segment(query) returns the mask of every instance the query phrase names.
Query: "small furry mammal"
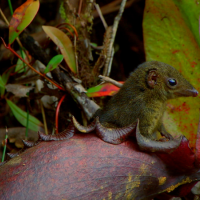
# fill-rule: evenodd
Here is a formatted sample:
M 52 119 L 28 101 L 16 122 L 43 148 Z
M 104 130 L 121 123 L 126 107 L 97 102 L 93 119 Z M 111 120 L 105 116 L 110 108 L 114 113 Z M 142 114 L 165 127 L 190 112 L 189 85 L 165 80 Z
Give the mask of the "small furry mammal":
M 152 140 L 156 139 L 156 133 L 157 131 L 169 139 L 174 139 L 165 129 L 162 122 L 163 115 L 166 108 L 166 100 L 173 99 L 179 97 L 187 97 L 191 96 L 195 97 L 199 94 L 194 88 L 181 74 L 181 73 L 171 66 L 167 64 L 161 62 L 155 61 L 150 62 L 146 62 L 138 66 L 136 70 L 132 73 L 116 95 L 114 95 L 104 108 L 97 111 L 96 116 L 99 116 L 100 122 L 103 126 L 111 128 L 118 127 L 124 127 L 136 122 L 139 117 L 139 121 L 140 119 L 139 128 L 142 135 Z

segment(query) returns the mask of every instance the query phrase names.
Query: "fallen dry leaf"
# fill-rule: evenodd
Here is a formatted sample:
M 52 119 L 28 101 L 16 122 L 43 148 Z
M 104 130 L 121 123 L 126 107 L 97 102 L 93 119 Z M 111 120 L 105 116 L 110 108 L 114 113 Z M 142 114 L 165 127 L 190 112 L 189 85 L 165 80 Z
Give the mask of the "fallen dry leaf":
M 18 84 L 8 84 L 5 86 L 8 92 L 12 92 L 15 96 L 20 97 L 27 97 L 27 93 L 35 87 L 30 86 L 26 86 Z

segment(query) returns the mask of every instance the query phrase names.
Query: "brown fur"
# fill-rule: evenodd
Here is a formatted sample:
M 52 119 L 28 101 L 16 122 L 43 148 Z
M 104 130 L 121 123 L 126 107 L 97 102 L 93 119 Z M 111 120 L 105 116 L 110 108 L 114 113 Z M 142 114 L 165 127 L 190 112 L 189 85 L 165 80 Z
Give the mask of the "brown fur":
M 116 95 L 113 96 L 106 106 L 102 109 L 97 111 L 96 115 L 99 116 L 101 124 L 107 127 L 124 127 L 136 122 L 139 117 L 140 123 L 140 130 L 141 134 L 149 138 L 155 139 L 155 133 L 158 131 L 170 139 L 171 135 L 166 132 L 162 122 L 163 115 L 166 108 L 166 102 L 167 100 L 183 96 L 197 96 L 198 93 L 193 87 L 176 69 L 169 65 L 161 62 L 155 61 L 150 62 L 146 62 L 138 66 L 138 67 L 130 76 Z M 177 85 L 172 87 L 169 85 L 168 80 L 170 78 L 176 79 Z M 152 74 L 153 74 L 156 73 L 155 78 Z

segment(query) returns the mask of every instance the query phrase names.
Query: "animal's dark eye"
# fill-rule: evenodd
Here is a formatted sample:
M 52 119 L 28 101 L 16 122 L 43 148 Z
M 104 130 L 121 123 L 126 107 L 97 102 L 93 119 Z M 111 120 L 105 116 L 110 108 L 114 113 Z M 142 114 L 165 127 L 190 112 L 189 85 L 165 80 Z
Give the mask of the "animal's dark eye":
M 177 83 L 178 82 L 174 79 L 168 79 L 168 82 L 170 86 L 175 86 Z

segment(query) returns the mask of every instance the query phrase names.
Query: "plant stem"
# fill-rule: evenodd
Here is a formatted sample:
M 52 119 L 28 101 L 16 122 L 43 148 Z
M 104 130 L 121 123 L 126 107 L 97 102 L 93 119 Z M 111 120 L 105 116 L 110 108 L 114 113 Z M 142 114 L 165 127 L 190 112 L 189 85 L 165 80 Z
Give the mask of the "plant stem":
M 5 139 L 5 143 L 3 151 L 2 160 L 2 162 L 4 162 L 6 150 L 7 141 L 8 135 L 8 131 L 6 126 L 6 132 Z
M 56 125 L 56 132 L 58 135 L 59 130 L 58 132 L 58 119 L 59 115 L 58 117 L 59 113 L 60 107 L 62 103 L 66 96 L 66 94 L 62 96 L 62 97 L 58 103 L 56 110 L 56 119 L 55 117 Z
M 27 108 L 27 117 L 26 130 L 25 137 L 27 141 L 28 138 L 28 134 L 29 120 L 29 110 Z
M 11 15 L 13 15 L 13 10 L 11 0 L 8 0 L 8 3 Z

